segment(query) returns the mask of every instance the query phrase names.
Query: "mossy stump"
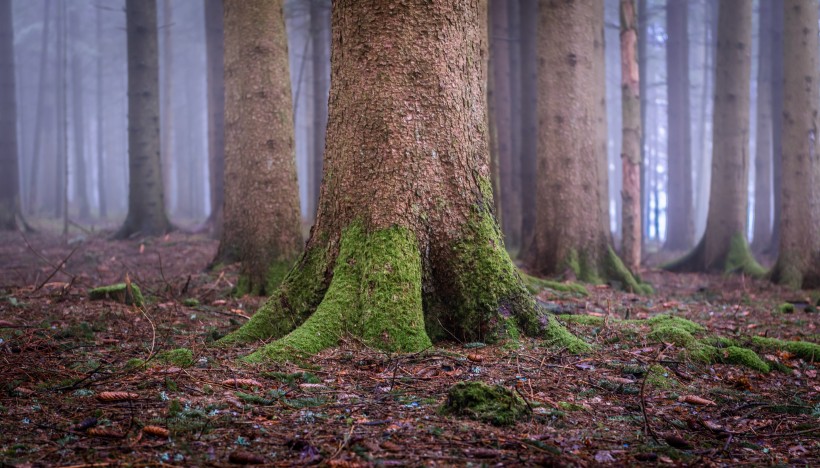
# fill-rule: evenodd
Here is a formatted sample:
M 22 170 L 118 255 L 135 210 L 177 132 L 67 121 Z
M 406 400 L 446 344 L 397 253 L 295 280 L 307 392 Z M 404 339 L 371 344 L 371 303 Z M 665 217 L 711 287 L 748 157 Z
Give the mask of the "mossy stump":
M 110 299 L 120 303 L 141 307 L 144 303 L 144 298 L 139 287 L 135 284 L 131 282 L 130 289 L 126 283 L 119 283 L 111 285 L 94 288 L 89 291 L 89 298 L 92 300 L 101 300 Z
M 516 422 L 529 416 L 529 409 L 525 401 L 511 390 L 499 385 L 491 386 L 481 382 L 459 382 L 448 390 L 447 400 L 440 409 L 441 414 L 467 417 L 479 421 L 499 426 L 505 426 L 512 425 Z

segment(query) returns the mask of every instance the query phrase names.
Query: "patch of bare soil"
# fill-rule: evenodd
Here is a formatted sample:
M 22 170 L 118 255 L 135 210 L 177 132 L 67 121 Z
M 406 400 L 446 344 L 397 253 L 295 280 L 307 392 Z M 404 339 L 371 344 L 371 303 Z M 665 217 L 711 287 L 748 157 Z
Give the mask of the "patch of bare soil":
M 412 355 L 386 355 L 352 340 L 300 364 L 245 365 L 236 359 L 255 348 L 223 349 L 211 346 L 214 340 L 242 324 L 264 299 L 230 296 L 237 275 L 235 266 L 207 268 L 217 244 L 208 238 L 177 233 L 161 238 L 112 241 L 99 234 L 69 243 L 49 235 L 0 234 L 0 466 L 223 465 L 234 464 L 361 466 L 563 465 L 576 466 L 658 464 L 733 466 L 783 464 L 808 467 L 820 463 L 820 385 L 814 360 L 777 350 L 760 354 L 775 370 L 765 374 L 742 366 L 693 362 L 681 346 L 654 339 L 640 322 L 622 322 L 666 313 L 695 320 L 716 335 L 741 340 L 754 335 L 818 342 L 818 316 L 810 293 L 795 294 L 749 278 L 645 272 L 658 293 L 650 297 L 633 296 L 607 287 L 590 287 L 590 297 L 544 290 L 538 295 L 544 306 L 557 313 L 594 315 L 602 319 L 586 326 L 566 319 L 568 328 L 596 347 L 591 354 L 576 356 L 533 339 L 491 346 L 475 343 L 449 343 Z M 439 412 L 450 388 L 463 380 L 504 386 L 526 401 L 526 416 L 514 425 L 501 427 Z M 142 308 L 109 300 L 89 301 L 89 288 L 126 281 L 139 285 L 149 302 Z M 778 307 L 788 300 L 796 305 L 790 313 Z

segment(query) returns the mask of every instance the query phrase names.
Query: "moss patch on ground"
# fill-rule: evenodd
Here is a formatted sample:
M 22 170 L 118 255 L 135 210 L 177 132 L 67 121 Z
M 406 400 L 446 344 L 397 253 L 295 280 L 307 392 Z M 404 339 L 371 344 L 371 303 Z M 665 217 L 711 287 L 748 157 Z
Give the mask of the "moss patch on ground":
M 588 352 L 592 350 L 591 346 L 580 338 L 574 335 L 570 332 L 553 316 L 548 316 L 548 325 L 544 334 L 544 338 L 548 346 L 565 348 L 570 352 L 574 354 L 580 354 Z
M 559 292 L 570 293 L 585 297 L 590 295 L 587 289 L 584 285 L 578 283 L 553 281 L 532 276 L 522 272 L 519 273 L 527 288 L 532 294 L 536 294 L 544 289 L 548 289 Z
M 801 341 L 787 341 L 773 338 L 759 337 L 752 337 L 752 345 L 760 348 L 764 350 L 775 351 L 780 350 L 789 352 L 807 361 L 812 362 L 820 361 L 820 345 L 813 343 Z
M 529 412 L 526 402 L 511 390 L 499 385 L 491 386 L 481 382 L 459 382 L 448 390 L 447 399 L 440 410 L 441 414 L 467 417 L 475 420 L 500 426 L 511 425 L 517 421 L 528 416 Z
M 194 364 L 194 360 L 192 351 L 186 348 L 180 348 L 166 351 L 157 354 L 156 358 L 158 362 L 172 365 L 180 367 L 189 367 Z
M 126 283 L 118 283 L 116 284 L 94 288 L 89 291 L 89 298 L 92 300 L 100 300 L 109 299 L 129 305 L 135 305 L 139 307 L 145 304 L 144 298 L 139 287 L 135 284 L 131 282 L 130 289 Z

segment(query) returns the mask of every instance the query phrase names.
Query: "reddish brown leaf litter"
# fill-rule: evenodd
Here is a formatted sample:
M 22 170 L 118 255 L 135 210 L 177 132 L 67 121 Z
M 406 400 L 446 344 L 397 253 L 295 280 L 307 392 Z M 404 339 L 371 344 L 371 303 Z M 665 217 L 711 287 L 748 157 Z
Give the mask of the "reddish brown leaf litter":
M 0 464 L 39 466 L 99 464 L 222 466 L 246 464 L 352 466 L 568 465 L 579 466 L 658 464 L 733 466 L 781 464 L 799 466 L 820 464 L 820 388 L 816 364 L 776 349 L 764 357 L 781 369 L 765 374 L 733 365 L 691 363 L 674 344 L 651 341 L 644 332 L 629 333 L 616 325 L 616 319 L 650 317 L 662 312 L 690 318 L 722 336 L 758 335 L 818 342 L 818 314 L 804 307 L 785 314 L 777 307 L 784 302 L 818 300 L 810 292 L 795 294 L 749 278 L 645 273 L 659 293 L 646 298 L 603 288 L 590 288 L 590 297 L 544 292 L 538 296 L 549 310 L 605 317 L 598 326 L 566 325 L 597 348 L 591 355 L 575 356 L 533 340 L 490 346 L 449 342 L 415 355 L 389 355 L 368 349 L 352 339 L 297 366 L 290 364 L 245 365 L 236 360 L 256 346 L 227 350 L 210 346 L 214 339 L 244 323 L 264 299 L 230 296 L 237 269 L 232 265 L 205 271 L 217 245 L 204 237 L 175 233 L 163 238 L 109 241 L 101 235 L 69 243 L 44 235 L 28 236 L 28 246 L 19 234 L 0 234 L 0 376 Z M 504 386 L 527 401 L 527 416 L 512 426 L 497 426 L 438 413 L 452 385 L 466 380 Z M 108 300 L 89 302 L 87 289 L 124 281 L 127 274 L 149 300 L 142 309 Z M 165 361 L 162 352 L 180 348 L 192 350 L 193 364 Z

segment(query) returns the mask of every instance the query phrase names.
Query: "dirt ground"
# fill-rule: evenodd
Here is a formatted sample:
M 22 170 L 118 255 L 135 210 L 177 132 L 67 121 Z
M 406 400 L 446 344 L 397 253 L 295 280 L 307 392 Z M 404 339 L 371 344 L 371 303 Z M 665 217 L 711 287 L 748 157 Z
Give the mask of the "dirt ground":
M 657 293 L 647 298 L 620 292 L 611 287 L 590 287 L 588 296 L 544 290 L 537 297 L 551 312 L 599 317 L 586 322 L 561 316 L 569 329 L 595 347 L 590 354 L 575 355 L 536 339 L 490 346 L 479 343 L 446 343 L 414 355 L 387 355 L 350 340 L 301 364 L 246 365 L 236 359 L 255 348 L 220 349 L 211 343 L 246 321 L 264 299 L 230 295 L 236 280 L 236 266 L 206 271 L 217 245 L 205 236 L 176 233 L 161 238 L 111 241 L 102 233 L 67 239 L 43 234 L 4 233 L 0 235 L 0 466 L 223 466 L 241 464 L 351 466 L 513 466 L 682 465 L 715 466 L 770 465 L 817 466 L 820 462 L 820 386 L 815 359 L 779 349 L 758 352 L 772 370 L 767 373 L 732 364 L 708 364 L 692 360 L 682 344 L 656 339 L 643 322 L 623 322 L 665 313 L 694 320 L 714 334 L 744 342 L 752 335 L 818 343 L 817 292 L 794 293 L 751 278 L 643 272 Z M 513 425 L 501 426 L 440 412 L 450 388 L 463 380 L 503 386 L 526 402 L 525 416 Z M 125 281 L 138 285 L 148 300 L 142 308 L 109 299 L 90 301 L 88 289 Z M 791 301 L 793 311 L 779 306 Z

